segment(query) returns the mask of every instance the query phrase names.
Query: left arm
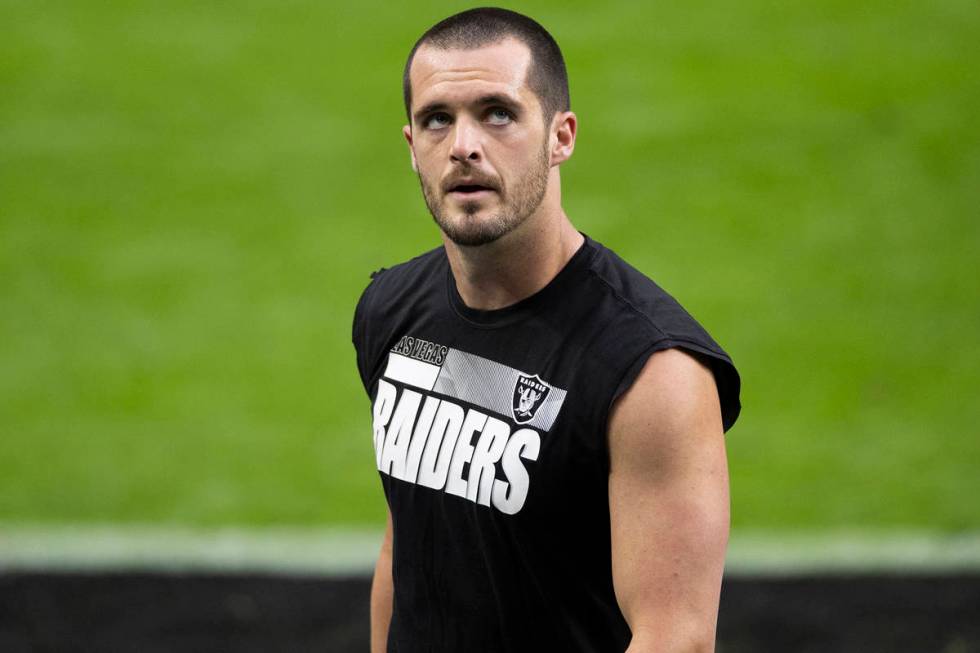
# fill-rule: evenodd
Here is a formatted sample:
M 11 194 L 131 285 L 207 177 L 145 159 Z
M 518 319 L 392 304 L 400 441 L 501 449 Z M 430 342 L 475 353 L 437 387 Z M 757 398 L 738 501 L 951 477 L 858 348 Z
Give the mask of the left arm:
M 627 653 L 652 653 L 713 651 L 721 584 L 729 527 L 728 471 L 718 394 L 712 372 L 692 356 L 675 348 L 653 354 L 629 390 L 613 405 L 608 432 L 610 460 L 609 492 L 613 582 L 617 601 L 634 635 Z

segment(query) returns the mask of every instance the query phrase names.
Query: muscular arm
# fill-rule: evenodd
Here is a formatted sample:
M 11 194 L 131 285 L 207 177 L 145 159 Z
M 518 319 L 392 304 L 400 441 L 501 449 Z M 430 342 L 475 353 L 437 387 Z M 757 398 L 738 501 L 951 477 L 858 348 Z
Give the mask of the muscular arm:
M 653 354 L 633 385 L 614 405 L 609 424 L 610 473 L 609 480 L 613 580 L 617 601 L 634 635 L 627 653 L 644 653 L 713 651 L 721 582 L 729 527 L 728 473 L 718 395 L 711 371 L 690 355 L 674 348 Z
M 387 649 L 387 637 L 392 611 L 393 588 L 392 583 L 392 524 L 391 515 L 389 510 L 386 531 L 376 565 L 371 589 L 370 610 L 371 632 L 371 653 L 384 653 Z

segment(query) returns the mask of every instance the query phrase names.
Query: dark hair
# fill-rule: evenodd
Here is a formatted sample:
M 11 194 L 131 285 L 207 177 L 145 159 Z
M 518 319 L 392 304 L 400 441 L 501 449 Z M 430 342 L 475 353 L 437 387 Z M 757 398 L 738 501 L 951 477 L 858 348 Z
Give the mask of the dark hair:
M 526 83 L 539 99 L 546 124 L 556 112 L 570 110 L 570 104 L 567 73 L 563 57 L 556 41 L 539 23 L 524 15 L 506 9 L 485 7 L 471 9 L 446 18 L 428 29 L 415 44 L 408 57 L 403 74 L 403 92 L 406 111 L 411 124 L 411 110 L 412 92 L 410 78 L 410 71 L 416 51 L 425 43 L 440 49 L 475 49 L 486 45 L 498 43 L 508 37 L 513 37 L 527 45 L 531 52 L 531 62 Z

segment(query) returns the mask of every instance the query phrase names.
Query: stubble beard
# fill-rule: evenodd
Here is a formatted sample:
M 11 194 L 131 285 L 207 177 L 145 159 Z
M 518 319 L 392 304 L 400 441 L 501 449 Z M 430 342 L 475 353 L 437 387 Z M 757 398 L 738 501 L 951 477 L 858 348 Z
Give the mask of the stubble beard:
M 548 175 L 550 169 L 547 149 L 542 149 L 539 156 L 529 171 L 517 181 L 513 189 L 497 189 L 498 194 L 504 191 L 503 200 L 498 212 L 480 217 L 474 217 L 482 207 L 479 201 L 461 203 L 461 211 L 455 216 L 450 214 L 440 196 L 437 186 L 433 186 L 419 172 L 418 176 L 427 207 L 434 220 L 450 240 L 458 245 L 474 247 L 492 243 L 512 231 L 525 221 L 541 204 L 547 190 Z

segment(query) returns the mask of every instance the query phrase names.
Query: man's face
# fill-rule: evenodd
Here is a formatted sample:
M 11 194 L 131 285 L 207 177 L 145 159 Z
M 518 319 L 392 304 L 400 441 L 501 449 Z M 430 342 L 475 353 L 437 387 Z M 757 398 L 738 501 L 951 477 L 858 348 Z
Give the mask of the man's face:
M 474 246 L 490 243 L 513 230 L 533 214 L 544 198 L 551 166 L 548 135 L 538 99 L 525 83 L 532 56 L 527 46 L 512 38 L 473 50 L 443 50 L 422 45 L 416 53 L 410 72 L 412 90 L 411 125 L 404 128 L 428 209 L 445 234 L 456 244 Z

